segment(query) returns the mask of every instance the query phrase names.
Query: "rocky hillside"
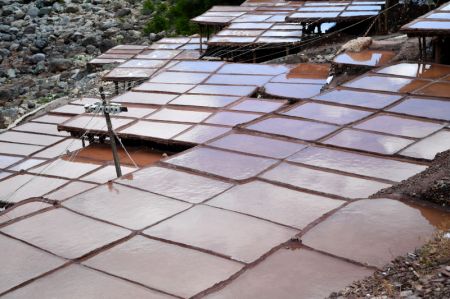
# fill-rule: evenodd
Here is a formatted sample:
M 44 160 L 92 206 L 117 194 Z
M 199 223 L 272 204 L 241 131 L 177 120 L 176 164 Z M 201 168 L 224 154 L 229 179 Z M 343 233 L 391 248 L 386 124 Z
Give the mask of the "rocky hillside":
M 142 14 L 142 1 L 128 0 L 41 0 L 34 1 L 22 0 L 0 0 L 0 128 L 4 128 L 19 116 L 36 107 L 56 98 L 69 95 L 76 96 L 91 88 L 99 74 L 87 74 L 86 64 L 91 58 L 119 43 L 135 43 L 144 44 L 149 42 L 149 36 L 144 36 L 142 29 L 151 16 Z

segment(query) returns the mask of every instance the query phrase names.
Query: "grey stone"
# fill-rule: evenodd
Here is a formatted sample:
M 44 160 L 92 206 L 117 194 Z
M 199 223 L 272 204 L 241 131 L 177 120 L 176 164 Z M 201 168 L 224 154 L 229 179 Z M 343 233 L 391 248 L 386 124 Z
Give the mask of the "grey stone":
M 46 55 L 42 53 L 38 53 L 36 54 L 35 54 L 30 57 L 30 61 L 34 64 L 36 64 L 41 61 L 44 61 L 46 57 Z
M 94 45 L 94 46 L 98 44 L 97 36 L 93 35 L 91 35 L 86 37 L 81 41 L 81 45 L 85 46 L 90 45 Z
M 32 24 L 33 25 L 30 25 L 24 28 L 24 29 L 23 33 L 26 34 L 34 34 L 36 31 L 36 25 Z
M 34 44 L 37 48 L 42 49 L 43 49 L 48 46 L 48 41 L 46 39 L 40 38 L 36 40 Z
M 36 103 L 31 101 L 27 101 L 27 107 L 28 109 L 32 109 L 36 107 Z
M 152 32 L 152 33 L 149 34 L 149 38 L 152 42 L 158 40 L 158 38 L 157 34 L 156 34 Z
M 123 17 L 127 15 L 131 14 L 131 10 L 127 8 L 122 8 L 118 10 L 115 14 L 116 17 Z
M 38 74 L 44 72 L 46 69 L 45 62 L 43 61 L 41 61 L 37 63 L 36 66 L 33 71 L 34 74 Z
M 54 58 L 49 60 L 49 71 L 52 72 L 59 71 L 63 71 L 68 69 L 72 66 L 72 62 L 68 59 L 58 58 Z
M 11 34 L 5 33 L 0 33 L 0 40 L 3 41 L 11 41 L 13 40 L 13 36 Z
M 6 72 L 7 76 L 11 79 L 14 78 L 16 78 L 16 73 L 15 69 L 10 68 L 10 70 L 9 68 Z
M 109 20 L 100 24 L 100 29 L 102 30 L 106 30 L 113 27 L 117 27 L 119 25 L 117 21 L 113 20 Z
M 52 8 L 50 7 L 43 7 L 39 9 L 39 11 L 38 16 L 41 17 L 42 17 L 49 14 L 52 10 Z
M 0 56 L 4 57 L 5 58 L 9 56 L 10 55 L 10 51 L 5 48 L 0 48 Z
M 0 24 L 0 32 L 9 33 L 10 31 L 11 26 L 4 24 Z
M 93 45 L 87 45 L 86 48 L 86 53 L 89 54 L 94 54 L 97 50 L 97 48 Z
M 28 15 L 31 17 L 37 17 L 39 13 L 39 9 L 36 6 L 32 5 L 34 6 L 30 6 L 27 12 L 27 16 Z
M 12 43 L 9 48 L 10 51 L 16 51 L 20 48 L 20 44 L 16 43 Z
M 76 13 L 80 10 L 79 9 L 78 5 L 69 4 L 66 8 L 65 11 L 67 13 Z

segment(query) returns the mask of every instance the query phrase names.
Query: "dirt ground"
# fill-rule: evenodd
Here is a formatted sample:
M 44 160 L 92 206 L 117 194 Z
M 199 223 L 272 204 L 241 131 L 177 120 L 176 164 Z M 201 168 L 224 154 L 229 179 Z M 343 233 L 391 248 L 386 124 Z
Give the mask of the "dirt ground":
M 431 202 L 439 205 L 443 207 L 450 207 L 450 151 L 446 151 L 437 155 L 430 167 L 423 172 L 416 175 L 398 184 L 386 189 L 382 190 L 372 197 L 384 197 L 388 195 L 405 198 L 406 197 L 415 200 Z
M 399 257 L 386 266 L 381 270 L 376 271 L 374 275 L 364 280 L 355 282 L 350 286 L 340 291 L 330 295 L 329 299 L 346 298 L 430 298 L 450 298 L 450 234 L 441 232 L 430 242 L 420 249 L 403 257 Z

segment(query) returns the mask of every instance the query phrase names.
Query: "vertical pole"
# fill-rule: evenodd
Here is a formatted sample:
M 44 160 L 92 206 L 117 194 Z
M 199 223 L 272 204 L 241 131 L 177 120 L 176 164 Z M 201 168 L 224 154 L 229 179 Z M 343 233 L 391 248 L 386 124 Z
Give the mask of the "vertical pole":
M 116 95 L 119 95 L 119 82 L 117 81 L 113 82 L 115 83 L 115 89 Z M 101 88 L 103 89 L 102 86 Z
M 117 150 L 114 133 L 113 132 L 112 125 L 110 117 L 109 112 L 106 111 L 105 108 L 107 104 L 105 95 L 103 91 L 103 87 L 100 87 L 100 92 L 103 104 L 104 110 L 104 114 L 106 121 L 107 126 L 110 139 L 111 145 L 114 161 L 117 177 L 121 177 L 122 175 L 120 164 L 119 156 L 118 155 Z
M 419 60 L 422 61 L 422 44 L 420 36 L 418 37 L 419 45 Z
M 204 52 L 203 51 L 203 45 L 202 41 L 203 33 L 202 26 L 203 25 L 199 24 L 200 40 L 200 53 Z

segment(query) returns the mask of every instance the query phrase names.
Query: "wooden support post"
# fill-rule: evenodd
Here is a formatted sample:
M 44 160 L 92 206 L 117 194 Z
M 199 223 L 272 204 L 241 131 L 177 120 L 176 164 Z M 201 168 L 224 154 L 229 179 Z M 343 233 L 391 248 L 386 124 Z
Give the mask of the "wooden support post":
M 419 44 L 419 59 L 421 62 L 422 58 L 422 46 L 421 37 L 418 38 Z
M 203 43 L 202 39 L 203 35 L 202 25 L 200 23 L 199 25 L 200 41 L 200 52 L 202 55 L 203 51 Z
M 117 152 L 117 148 L 114 135 L 111 121 L 109 113 L 106 109 L 103 110 L 108 130 L 113 156 L 116 171 L 117 177 L 121 177 L 122 175 L 120 164 L 120 160 Z M 100 87 L 100 93 L 102 100 L 103 106 L 104 108 L 107 106 L 106 97 L 104 93 L 103 87 Z
M 119 82 L 117 81 L 113 82 L 115 83 L 115 91 L 116 95 L 119 95 Z

